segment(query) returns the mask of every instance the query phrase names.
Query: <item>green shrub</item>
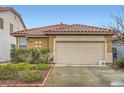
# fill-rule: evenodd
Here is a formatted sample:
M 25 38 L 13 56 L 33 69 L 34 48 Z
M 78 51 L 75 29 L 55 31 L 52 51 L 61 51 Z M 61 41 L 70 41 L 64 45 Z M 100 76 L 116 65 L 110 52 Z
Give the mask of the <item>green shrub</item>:
M 11 57 L 11 61 L 14 63 L 17 63 L 25 61 L 27 61 L 33 64 L 46 63 L 48 63 L 53 59 L 51 58 L 49 52 L 50 54 L 50 50 L 48 48 L 36 49 L 28 49 L 22 48 L 24 49 L 12 49 L 11 51 L 11 55 L 10 53 Z
M 30 59 L 30 63 L 34 64 L 41 63 L 40 56 L 41 58 L 40 52 L 38 50 L 34 49 L 31 50 Z
M 51 67 L 47 64 L 40 63 L 42 64 L 36 64 L 35 68 L 38 70 L 46 70 L 50 68 Z
M 13 63 L 19 63 L 17 62 L 27 61 L 30 55 L 30 50 L 28 49 L 22 48 L 24 49 L 12 49 L 10 54 L 11 60 Z
M 46 54 L 47 54 L 51 51 L 47 48 L 43 48 L 39 50 L 41 52 L 39 53 Z
M 49 60 L 50 54 L 49 55 L 50 51 L 48 48 L 43 48 L 40 50 L 39 51 L 41 55 L 40 60 L 41 58 L 42 63 L 49 63 L 50 59 Z
M 122 57 L 123 58 L 118 58 L 114 61 L 114 65 L 118 66 L 116 67 L 124 68 L 124 58 Z
M 31 50 L 31 54 L 30 59 L 31 57 L 30 62 L 30 63 L 35 64 L 44 63 L 48 63 L 49 61 L 50 54 L 49 56 L 49 54 L 50 50 L 47 48 L 43 48 L 38 50 L 37 49 L 33 49 Z
M 10 55 L 12 63 L 13 62 L 18 62 L 19 60 L 19 56 L 18 58 L 19 55 L 17 50 L 15 49 L 11 49 Z
M 32 65 L 27 62 L 22 62 L 20 63 L 14 64 L 15 68 L 18 70 L 25 70 L 33 68 L 32 67 Z
M 33 82 L 38 81 L 42 79 L 41 74 L 42 73 L 38 70 L 33 71 L 29 70 L 25 70 L 27 71 L 24 71 L 23 70 L 22 75 L 20 80 L 24 82 Z
M 14 79 L 16 77 L 17 73 L 16 69 L 13 65 L 9 64 L 5 65 L 0 65 L 0 79 L 5 80 L 10 79 Z

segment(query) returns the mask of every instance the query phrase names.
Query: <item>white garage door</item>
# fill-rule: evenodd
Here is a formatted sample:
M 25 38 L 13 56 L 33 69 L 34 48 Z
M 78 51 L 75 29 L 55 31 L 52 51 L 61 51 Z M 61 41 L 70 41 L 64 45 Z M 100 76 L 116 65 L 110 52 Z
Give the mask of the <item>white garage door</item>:
M 104 58 L 104 54 L 105 56 L 104 51 L 104 42 L 56 42 L 56 55 L 55 60 L 56 58 L 56 63 L 61 64 L 82 64 L 89 65 L 93 64 L 94 65 L 98 64 L 99 60 L 103 60 Z

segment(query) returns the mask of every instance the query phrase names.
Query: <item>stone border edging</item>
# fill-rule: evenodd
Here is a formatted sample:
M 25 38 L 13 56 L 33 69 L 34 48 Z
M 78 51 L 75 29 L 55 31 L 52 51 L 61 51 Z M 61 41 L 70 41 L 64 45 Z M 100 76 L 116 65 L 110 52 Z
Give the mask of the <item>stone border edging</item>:
M 51 69 L 49 71 L 46 76 L 41 85 L 44 86 L 45 86 L 46 83 L 54 67 L 54 65 L 52 65 Z

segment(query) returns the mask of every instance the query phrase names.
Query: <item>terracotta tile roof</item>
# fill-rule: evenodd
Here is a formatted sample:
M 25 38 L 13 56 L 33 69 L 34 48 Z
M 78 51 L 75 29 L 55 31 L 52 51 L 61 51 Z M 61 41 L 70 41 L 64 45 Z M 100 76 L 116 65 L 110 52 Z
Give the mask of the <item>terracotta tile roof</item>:
M 46 31 L 49 32 L 110 32 L 113 30 L 102 28 L 96 27 L 83 25 L 77 24 L 72 24 L 74 25 L 70 25 L 66 27 L 59 29 L 52 30 L 50 31 Z
M 25 30 L 18 31 L 13 33 L 10 33 L 14 36 L 40 36 L 45 35 L 45 33 L 46 31 L 58 29 L 68 26 L 67 24 L 59 24 L 55 25 L 47 26 L 42 27 L 29 29 Z
M 82 33 L 92 33 L 101 34 L 99 33 L 113 34 L 113 30 L 109 29 L 102 28 L 98 27 L 89 26 L 85 25 L 75 24 L 70 25 L 64 24 L 61 23 L 61 24 L 54 25 L 41 27 L 40 28 L 36 28 L 30 29 L 19 31 L 12 33 L 13 36 L 40 36 L 48 34 L 52 34 L 59 33 L 57 34 L 61 33 L 66 34 L 67 32 L 71 33 L 75 32 L 76 33 L 84 32 Z
M 0 12 L 10 11 L 16 15 L 17 16 L 18 16 L 22 23 L 25 29 L 26 29 L 26 27 L 23 20 L 22 19 L 21 15 L 13 8 L 11 7 L 0 7 Z

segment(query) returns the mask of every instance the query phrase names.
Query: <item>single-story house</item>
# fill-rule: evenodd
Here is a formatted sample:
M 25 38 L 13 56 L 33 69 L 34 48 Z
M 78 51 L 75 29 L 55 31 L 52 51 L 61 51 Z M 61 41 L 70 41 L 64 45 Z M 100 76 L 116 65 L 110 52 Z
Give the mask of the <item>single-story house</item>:
M 41 28 L 36 28 L 18 31 L 11 34 L 16 37 L 16 41 L 17 43 L 16 47 L 19 48 L 34 48 L 38 49 L 39 48 L 49 48 L 54 57 L 54 62 L 58 64 L 78 64 L 93 65 L 97 65 L 99 62 L 100 61 L 104 60 L 107 63 L 111 63 L 113 62 L 112 53 L 112 40 L 113 30 L 109 29 L 102 28 L 98 27 L 83 25 L 78 24 L 74 24 L 70 25 L 61 23 L 55 25 L 40 27 Z

